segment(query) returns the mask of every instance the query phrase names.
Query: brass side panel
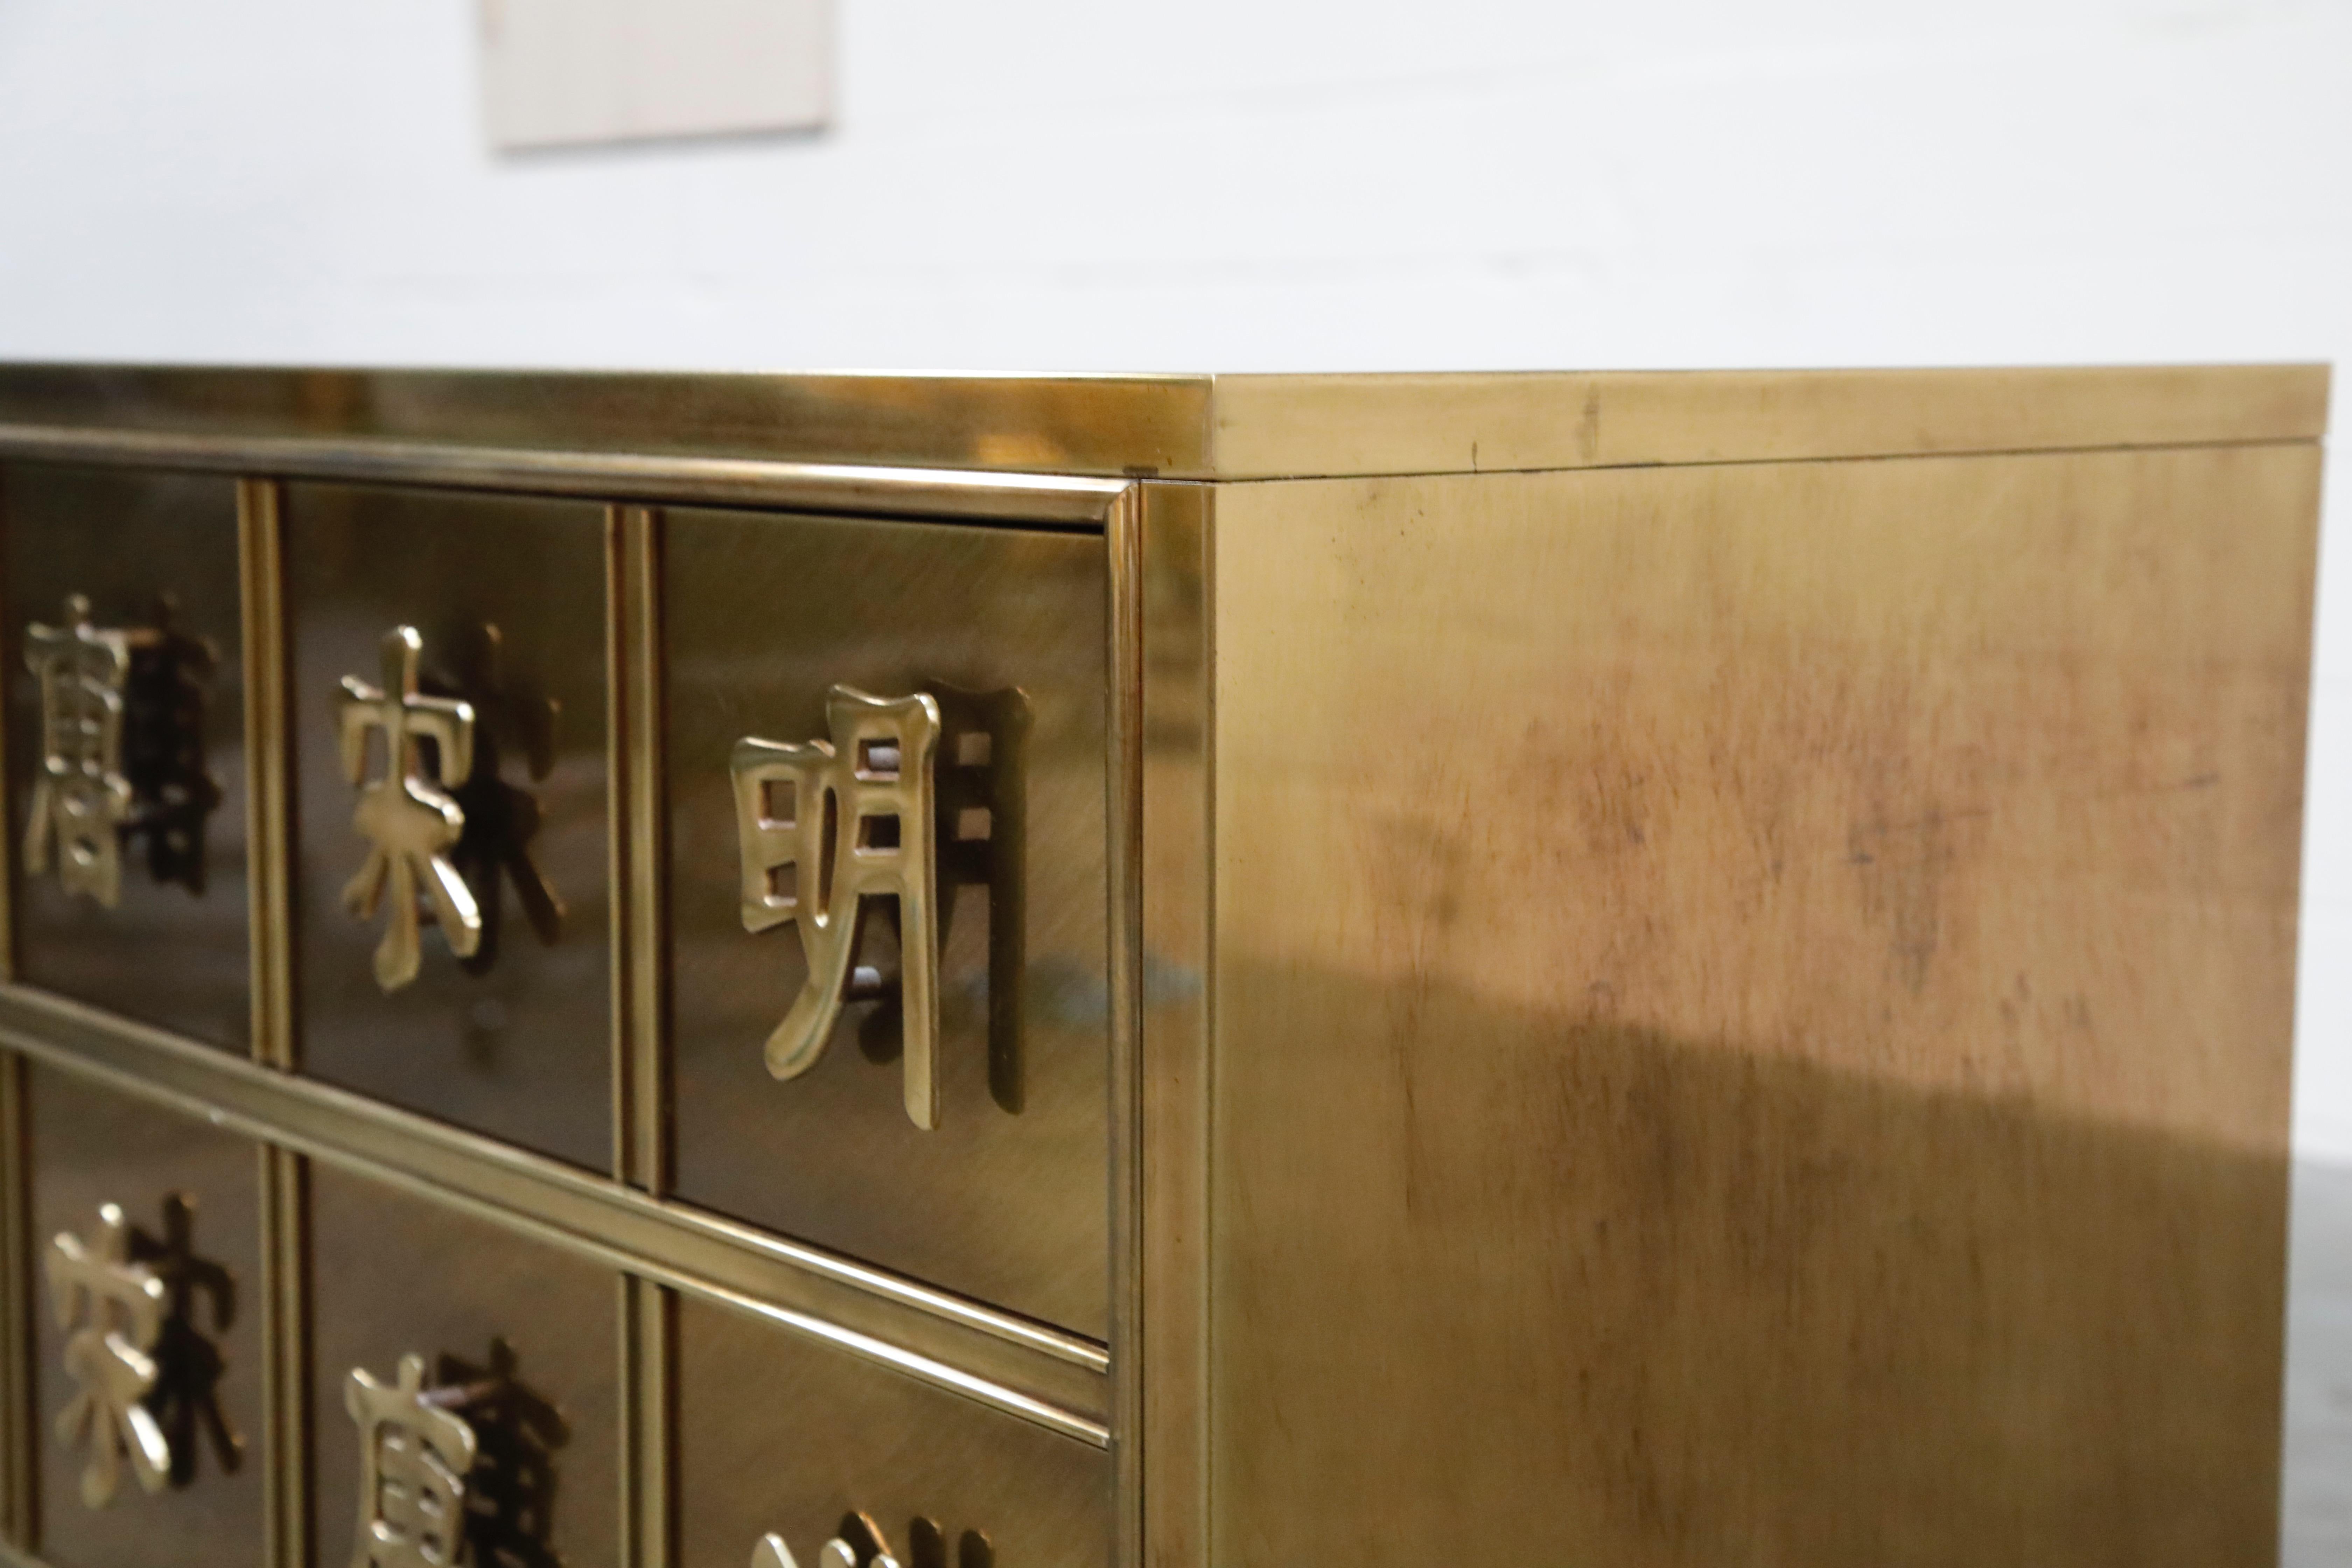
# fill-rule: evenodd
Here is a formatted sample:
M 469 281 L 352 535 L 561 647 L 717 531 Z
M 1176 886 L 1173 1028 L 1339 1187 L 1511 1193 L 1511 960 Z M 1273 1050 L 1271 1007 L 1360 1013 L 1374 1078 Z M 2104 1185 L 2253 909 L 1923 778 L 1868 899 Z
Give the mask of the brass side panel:
M 243 676 L 236 485 L 231 480 L 15 464 L 0 473 L 0 532 L 5 532 L 5 621 L 0 627 L 0 668 L 6 670 L 8 816 L 5 827 L 13 850 L 21 851 L 35 778 L 42 761 L 40 689 L 25 659 L 27 625 L 58 625 L 67 595 L 86 595 L 100 626 L 156 627 L 168 604 L 168 626 L 190 643 L 173 659 L 194 700 L 180 720 L 213 790 L 210 809 L 199 812 L 201 857 L 163 882 L 154 878 L 142 839 L 124 845 L 119 908 L 62 891 L 58 872 L 30 873 L 20 852 L 10 855 L 19 979 L 231 1050 L 246 1051 L 249 1037 Z
M 582 1165 L 608 1170 L 613 1148 L 603 510 L 571 502 L 289 485 L 285 503 L 296 765 L 295 968 L 299 1065 L 320 1078 Z M 404 624 L 422 632 L 425 686 L 463 689 L 478 712 L 475 770 L 485 780 L 494 768 L 505 808 L 538 821 L 520 851 L 564 906 L 551 942 L 533 925 L 514 868 L 477 865 L 467 875 L 487 925 L 477 957 L 461 963 L 435 924 L 425 925 L 418 977 L 387 994 L 372 967 L 389 908 L 362 921 L 345 909 L 342 894 L 369 848 L 352 824 L 357 795 L 337 756 L 336 702 L 344 676 L 378 683 L 384 633 Z M 529 766 L 532 729 L 543 727 L 552 744 L 544 777 Z M 383 768 L 381 738 L 371 742 L 370 777 Z
M 2318 449 L 2282 447 L 1232 488 L 1219 492 L 1216 536 L 1213 1562 L 1928 1564 L 2266 1565 L 2275 1561 L 2290 1041 Z
M 619 1343 L 614 1273 L 482 1223 L 317 1164 L 311 1168 L 313 1233 L 312 1444 L 318 1559 L 346 1562 L 353 1546 L 361 1469 L 358 1430 L 345 1405 L 347 1378 L 355 1366 L 389 1384 L 403 1354 L 423 1355 L 427 1374 L 446 1384 L 487 1381 L 498 1385 L 490 1414 L 468 1409 L 481 1444 L 471 1484 L 476 1518 L 468 1529 L 473 1562 L 614 1568 L 619 1563 Z
M 665 545 L 677 1194 L 681 1198 L 1099 1339 L 1106 1335 L 1108 1254 L 1104 545 L 1095 535 L 681 510 L 667 513 Z M 919 1131 L 903 1108 L 896 1012 L 881 1002 L 848 1005 L 815 1067 L 785 1082 L 769 1076 L 761 1048 L 803 986 L 803 949 L 789 926 L 754 934 L 744 930 L 730 753 L 746 734 L 794 742 L 824 736 L 827 689 L 839 683 L 900 696 L 942 681 L 973 693 L 1017 689 L 1026 696 L 1024 992 L 1012 1110 L 991 1080 L 990 889 L 940 885 L 940 904 L 953 906 L 940 968 L 940 1126 Z M 863 963 L 889 964 L 887 923 L 876 919 Z
M 1109 1549 L 1110 1459 L 1099 1450 L 816 1347 L 744 1315 L 687 1300 L 678 1303 L 677 1459 L 680 1568 L 740 1568 L 761 1536 L 776 1531 L 805 1568 L 852 1511 L 870 1515 L 902 1563 L 949 1563 L 967 1531 L 985 1535 L 998 1568 L 1075 1568 L 1105 1563 Z M 915 1555 L 908 1524 L 919 1517 L 941 1528 L 950 1554 L 932 1560 Z
M 47 1069 L 31 1070 L 34 1255 L 35 1465 L 38 1474 L 40 1556 L 57 1568 L 260 1568 L 263 1548 L 264 1455 L 261 1448 L 264 1341 L 256 1152 L 253 1144 Z M 97 1510 L 85 1506 L 79 1490 L 84 1454 L 62 1447 L 53 1426 L 77 1390 L 62 1363 L 64 1340 L 43 1279 L 45 1253 L 58 1232 L 92 1236 L 101 1205 L 116 1204 L 148 1243 L 165 1240 L 164 1199 L 177 1193 L 192 1201 L 185 1310 L 169 1318 L 154 1354 L 168 1399 L 155 1411 L 160 1425 L 193 1466 L 185 1483 L 150 1495 L 127 1471 L 112 1501 Z M 222 1436 L 239 1439 L 234 1470 L 224 1468 Z

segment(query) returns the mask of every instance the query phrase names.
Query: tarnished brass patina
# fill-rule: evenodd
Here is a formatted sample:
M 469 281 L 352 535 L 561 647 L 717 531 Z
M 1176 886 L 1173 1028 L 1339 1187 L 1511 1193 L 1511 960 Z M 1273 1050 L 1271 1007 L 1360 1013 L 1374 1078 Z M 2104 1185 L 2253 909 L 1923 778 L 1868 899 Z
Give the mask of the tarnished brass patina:
M 738 742 L 731 758 L 742 860 L 742 923 L 754 933 L 790 921 L 798 927 L 808 974 L 794 1005 L 765 1043 L 767 1068 L 779 1079 L 796 1077 L 814 1064 L 833 1030 L 841 1005 L 862 978 L 853 964 L 869 899 L 894 898 L 898 912 L 904 1101 L 909 1119 L 926 1131 L 938 1126 L 937 884 L 932 767 L 941 721 L 939 703 L 928 693 L 884 700 L 842 685 L 828 692 L 829 739 L 789 744 L 749 737 Z
M 161 1492 L 172 1479 L 172 1454 L 165 1435 L 145 1403 L 157 1385 L 159 1368 L 152 1353 L 163 1331 L 168 1302 L 166 1285 L 154 1270 L 131 1258 L 131 1226 L 120 1206 L 109 1204 L 100 1209 L 100 1226 L 93 1240 L 61 1232 L 51 1240 L 46 1262 L 49 1287 L 59 1327 L 74 1331 L 64 1345 L 64 1365 L 79 1389 L 56 1421 L 57 1436 L 68 1449 L 86 1452 L 79 1491 L 84 1505 L 96 1510 L 110 1502 L 118 1492 L 125 1458 L 144 1491 Z
M 345 773 L 361 791 L 352 826 L 372 845 L 362 868 L 342 890 L 345 906 L 362 921 L 373 918 L 389 888 L 390 905 L 384 934 L 373 958 L 376 980 L 387 993 L 414 981 L 421 965 L 419 892 L 427 897 L 453 953 L 469 958 L 479 947 L 484 925 L 481 910 L 449 855 L 462 836 L 466 816 L 451 791 L 465 784 L 473 773 L 476 712 L 464 700 L 425 695 L 418 687 L 422 634 L 404 625 L 384 634 L 381 688 L 346 675 L 337 704 L 341 752 Z M 381 731 L 388 752 L 383 773 L 371 781 L 366 775 L 369 737 Z M 418 742 L 432 742 L 429 759 Z
M 448 1568 L 457 1560 L 464 1540 L 468 1478 L 479 1443 L 473 1426 L 456 1410 L 473 1394 L 467 1386 L 436 1387 L 425 1384 L 424 1357 L 413 1353 L 401 1357 L 394 1384 L 383 1384 L 361 1367 L 351 1370 L 345 1386 L 346 1408 L 359 1429 L 362 1475 L 352 1568 Z
M 26 630 L 26 661 L 41 683 L 43 755 L 25 840 L 26 868 L 36 874 L 47 873 L 54 857 L 60 886 L 113 909 L 121 902 L 121 836 L 133 820 L 133 791 L 122 765 L 125 696 L 135 647 L 156 640 L 152 630 L 99 627 L 92 621 L 90 601 L 79 595 L 68 598 L 63 626 L 32 624 Z

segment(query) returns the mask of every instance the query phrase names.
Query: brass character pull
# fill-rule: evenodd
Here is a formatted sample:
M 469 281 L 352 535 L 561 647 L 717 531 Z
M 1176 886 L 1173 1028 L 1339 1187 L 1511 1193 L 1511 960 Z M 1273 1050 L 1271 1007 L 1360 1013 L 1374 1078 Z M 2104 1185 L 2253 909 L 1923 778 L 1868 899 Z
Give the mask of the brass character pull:
M 390 905 L 383 936 L 373 955 L 374 976 L 387 994 L 415 979 L 421 964 L 419 892 L 425 893 L 453 953 L 471 958 L 480 944 L 485 921 L 473 894 L 448 856 L 465 829 L 465 813 L 449 792 L 466 784 L 473 772 L 477 710 L 463 700 L 421 694 L 417 677 L 423 640 L 416 628 L 401 625 L 383 635 L 381 688 L 344 676 L 337 700 L 341 754 L 346 776 L 361 792 L 352 825 L 371 844 L 367 858 L 341 893 L 346 909 L 362 921 L 373 918 L 389 889 Z M 382 777 L 366 778 L 368 737 L 380 730 L 385 740 L 388 759 Z M 419 747 L 421 740 L 434 742 L 430 766 Z
M 93 624 L 89 599 L 76 594 L 66 600 L 66 625 L 58 628 L 34 622 L 26 630 L 26 663 L 38 679 L 42 707 L 42 767 L 37 776 L 25 845 L 26 868 L 36 875 L 47 871 L 54 845 L 59 882 L 65 892 L 90 897 L 109 910 L 121 904 L 121 835 L 134 823 L 134 792 L 122 766 L 125 700 L 135 649 L 157 643 L 161 634 L 150 629 L 101 628 Z
M 116 1497 L 126 1457 L 142 1489 L 152 1494 L 162 1491 L 172 1478 L 173 1456 L 165 1436 L 145 1402 L 157 1385 L 159 1368 L 152 1353 L 163 1328 L 168 1299 L 166 1284 L 152 1268 L 131 1259 L 131 1229 L 121 1208 L 110 1203 L 100 1209 L 100 1229 L 89 1242 L 65 1232 L 53 1238 L 47 1256 L 47 1279 L 58 1326 L 72 1331 L 62 1353 L 65 1368 L 78 1388 L 55 1424 L 58 1439 L 68 1448 L 88 1452 L 80 1479 L 80 1500 L 90 1509 L 103 1508 Z
M 949 1568 L 946 1533 L 933 1520 L 919 1517 L 909 1521 L 910 1553 L 903 1560 L 894 1553 L 877 1521 L 868 1514 L 857 1512 L 844 1517 L 835 1536 L 821 1548 L 812 1568 Z M 770 1532 L 754 1546 L 750 1568 L 800 1568 L 789 1547 L 780 1534 Z M 994 1552 L 987 1537 L 978 1531 L 968 1531 L 961 1536 L 955 1568 L 994 1568 Z
M 904 1105 L 917 1127 L 933 1130 L 939 1120 L 937 979 L 940 945 L 932 760 L 941 725 L 940 705 L 929 694 L 883 700 L 842 685 L 827 693 L 828 739 L 790 744 L 749 736 L 736 742 L 731 760 L 741 862 L 741 919 L 753 933 L 790 921 L 797 925 L 808 971 L 802 991 L 764 1047 L 767 1068 L 778 1079 L 796 1077 L 817 1062 L 858 974 L 854 963 L 866 899 L 895 895 L 898 914 Z
M 424 1358 L 413 1353 L 401 1358 L 394 1384 L 385 1385 L 362 1368 L 351 1371 L 345 1387 L 345 1406 L 359 1428 L 362 1466 L 352 1568 L 450 1568 L 458 1559 L 466 1536 L 467 1480 L 479 1447 L 474 1426 L 456 1410 L 480 1392 L 467 1385 L 435 1387 L 425 1384 Z

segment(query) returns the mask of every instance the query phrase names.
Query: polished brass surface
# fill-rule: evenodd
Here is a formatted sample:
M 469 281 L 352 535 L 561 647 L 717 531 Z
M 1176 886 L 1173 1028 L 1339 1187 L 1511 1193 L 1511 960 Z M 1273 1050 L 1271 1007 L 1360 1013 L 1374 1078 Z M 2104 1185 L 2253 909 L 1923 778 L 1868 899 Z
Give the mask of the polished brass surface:
M 0 477 L 9 643 L 22 648 L 36 624 L 52 624 L 70 596 L 86 598 L 97 626 L 150 631 L 136 664 L 123 660 L 133 731 L 120 804 L 156 829 L 119 846 L 123 865 L 116 906 L 79 895 L 21 859 L 12 882 L 18 978 L 236 1051 L 247 1049 L 251 1026 L 244 820 L 247 791 L 236 487 L 230 481 L 11 464 Z M 44 690 L 34 670 L 14 656 L 7 712 L 11 838 L 36 839 L 45 777 Z M 106 845 L 92 840 L 94 868 L 106 858 Z
M 435 921 L 455 956 L 470 959 L 478 954 L 485 926 L 481 910 L 451 858 L 467 827 L 464 810 L 450 793 L 473 779 L 477 718 L 473 705 L 460 699 L 425 695 L 418 685 L 424 639 L 414 626 L 401 626 L 384 634 L 382 687 L 345 675 L 338 713 L 339 747 L 345 776 L 360 792 L 352 828 L 369 846 L 361 868 L 343 889 L 341 901 L 357 919 L 371 922 L 386 901 L 385 932 L 374 953 L 373 966 L 379 987 L 389 993 L 415 980 L 419 970 L 422 902 L 428 900 Z M 383 738 L 384 772 L 369 776 L 371 739 Z
M 421 1563 L 415 1492 L 383 1535 L 371 1535 L 367 1523 L 387 1512 L 370 1469 L 383 1458 L 383 1416 L 404 1405 L 412 1426 L 437 1405 L 402 1363 L 410 1355 L 478 1438 L 479 1451 L 464 1480 L 463 1531 L 470 1562 L 609 1568 L 619 1563 L 619 1359 L 610 1270 L 372 1184 L 324 1168 L 314 1174 L 314 1465 L 322 1521 L 361 1521 L 352 1561 L 406 1568 Z M 372 1391 L 351 1380 L 352 1368 L 402 1366 L 398 1381 Z M 410 1489 L 432 1472 L 424 1454 L 412 1447 L 405 1460 Z M 330 1535 L 320 1544 L 322 1558 L 340 1546 Z
M 252 1450 L 265 1350 L 250 1294 L 259 1270 L 254 1155 L 246 1141 L 58 1074 L 37 1069 L 32 1081 L 33 1220 L 43 1245 L 50 1300 L 34 1321 L 40 1555 L 59 1568 L 255 1568 L 261 1552 L 261 1480 Z
M 460 1411 L 478 1393 L 467 1385 L 443 1386 L 427 1380 L 424 1357 L 413 1353 L 401 1356 L 394 1384 L 383 1384 L 363 1368 L 353 1368 L 344 1381 L 345 1407 L 358 1431 L 361 1468 L 352 1561 L 354 1568 L 451 1568 L 466 1551 L 470 1478 L 480 1449 L 479 1436 Z
M 266 1144 L 257 1151 L 261 1215 L 260 1317 L 266 1354 L 262 1370 L 263 1568 L 303 1568 L 310 1562 L 315 1536 L 310 1479 L 311 1444 L 310 1282 L 309 1163 L 299 1153 Z
M 883 1541 L 909 1548 L 919 1520 L 950 1542 L 969 1531 L 984 1536 L 1005 1568 L 1020 1564 L 1101 1563 L 1110 1550 L 1111 1476 L 1102 1452 L 783 1336 L 766 1325 L 688 1300 L 679 1306 L 677 1481 L 681 1568 L 740 1568 L 755 1543 L 771 1532 L 813 1555 L 860 1514 Z
M 1013 1415 L 1097 1445 L 1107 1443 L 1105 1375 L 1110 1362 L 1102 1345 L 630 1188 L 333 1088 L 242 1062 L 37 993 L 0 987 L 0 1049 L 12 1048 L 129 1093 L 156 1100 L 451 1206 L 518 1234 L 768 1320 Z
M 1107 1333 L 1109 1015 L 1105 920 L 1106 584 L 1102 539 L 1079 534 L 678 509 L 667 514 L 664 543 L 677 1193 L 683 1199 L 1097 1340 Z M 840 683 L 873 692 L 1024 692 L 1031 716 L 1022 765 L 1027 800 L 1018 900 L 971 881 L 940 892 L 939 1128 L 927 1133 L 908 1123 L 895 994 L 851 1004 L 816 1064 L 787 1082 L 771 1078 L 761 1047 L 803 993 L 805 970 L 794 945 L 744 932 L 732 749 L 744 734 L 801 737 L 828 734 L 827 692 Z M 1026 963 L 1016 1115 L 992 1074 L 992 928 L 1009 904 L 1022 911 Z M 887 974 L 894 965 L 887 923 L 869 921 L 865 964 Z
M 294 962 L 301 1068 L 308 1073 L 587 1167 L 608 1170 L 614 1147 L 608 922 L 604 561 L 601 510 L 569 502 L 295 486 L 286 492 L 287 562 L 297 743 Z M 483 922 L 472 953 L 425 951 L 414 978 L 387 997 L 382 984 L 406 968 L 337 901 L 369 841 L 353 831 L 344 739 L 331 724 L 349 672 L 375 667 L 388 626 L 419 629 L 421 685 L 472 710 L 471 767 L 450 748 L 437 772 L 465 819 L 466 837 L 446 849 Z M 463 908 L 439 912 L 446 931 Z
M 677 1293 L 656 1281 L 632 1276 L 620 1280 L 623 1510 L 620 1534 L 623 1568 L 666 1568 L 676 1560 L 677 1509 L 675 1441 Z
M 177 466 L 208 462 L 247 472 L 311 473 L 413 483 L 501 483 L 612 499 L 813 505 L 805 493 L 713 493 L 690 488 L 695 458 L 715 461 L 720 484 L 746 459 L 905 465 L 1043 475 L 1239 479 L 1895 456 L 2319 437 L 2326 426 L 2327 371 L 2323 365 L 1387 375 L 832 375 L 532 374 L 18 365 L 0 366 L 0 452 Z M 995 515 L 1042 519 L 1051 514 L 1035 500 Z M 502 448 L 492 460 L 467 461 L 469 448 Z
M 856 963 L 871 900 L 892 902 L 897 936 L 896 1009 L 904 1103 L 910 1121 L 927 1131 L 938 1126 L 938 882 L 933 765 L 941 723 L 939 701 L 926 693 L 886 700 L 838 684 L 826 694 L 827 739 L 785 743 L 749 736 L 736 742 L 731 763 L 742 886 L 741 919 L 748 932 L 792 922 L 799 936 L 803 969 L 800 992 L 762 1049 L 769 1072 L 779 1079 L 795 1079 L 815 1065 L 856 989 Z
M 1215 496 L 1211 1563 L 1488 1561 L 1675 1564 L 2095 1563 L 2263 1567 L 2275 1563 L 2295 912 L 2319 449 L 2301 445 L 1234 487 Z

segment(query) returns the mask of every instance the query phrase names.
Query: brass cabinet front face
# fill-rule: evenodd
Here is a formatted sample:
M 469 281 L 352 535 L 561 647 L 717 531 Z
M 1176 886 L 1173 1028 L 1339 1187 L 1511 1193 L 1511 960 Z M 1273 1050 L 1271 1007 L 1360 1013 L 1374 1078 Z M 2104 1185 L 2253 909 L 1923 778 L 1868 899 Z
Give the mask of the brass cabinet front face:
M 300 1061 L 315 1076 L 585 1166 L 608 1167 L 612 1154 L 605 731 L 604 517 L 596 506 L 528 499 L 294 485 L 286 495 L 286 551 L 297 774 L 295 949 Z
M 11 463 L 0 475 L 0 529 L 5 529 L 7 776 L 18 978 L 234 1051 L 246 1049 L 249 1026 L 239 546 L 234 480 Z
M 321 1167 L 312 1172 L 313 1334 L 311 1432 L 319 1561 L 349 1561 L 364 1519 L 396 1532 L 420 1530 L 418 1511 L 386 1501 L 433 1495 L 433 1477 L 450 1472 L 462 1482 L 462 1496 L 442 1500 L 463 1523 L 469 1562 L 520 1568 L 607 1568 L 618 1560 L 618 1284 L 614 1274 L 442 1208 Z M 362 1488 L 369 1464 L 388 1477 L 407 1461 L 393 1489 Z M 425 1397 L 402 1399 L 404 1383 Z M 394 1552 L 385 1561 L 423 1561 Z
M 261 1323 L 257 1149 L 249 1143 L 62 1074 L 40 1068 L 30 1073 L 36 1449 L 39 1556 L 58 1568 L 257 1568 L 262 1557 Z
M 1111 1470 L 1105 1452 L 799 1338 L 730 1310 L 685 1300 L 678 1308 L 677 1449 L 679 1547 L 684 1568 L 741 1568 L 763 1535 L 778 1535 L 799 1568 L 831 1568 L 824 1551 L 853 1515 L 863 1515 L 904 1568 L 1037 1568 L 1104 1563 L 1109 1555 Z M 851 1540 L 862 1562 L 873 1543 Z
M 1105 554 L 1099 535 L 683 510 L 668 514 L 665 549 L 677 1193 L 686 1199 L 1083 1333 L 1106 1334 L 1108 1209 L 1105 815 Z M 821 878 L 835 879 L 837 937 L 864 927 L 843 995 L 810 986 L 809 938 L 796 919 L 747 931 L 742 805 L 732 770 L 748 739 L 760 758 L 801 758 L 807 814 L 834 809 L 861 823 L 870 746 L 849 731 L 870 697 L 928 727 L 935 721 L 937 1125 L 912 1121 L 914 1050 L 904 983 L 917 935 L 902 906 L 845 893 L 863 848 L 792 868 L 804 909 Z M 771 1072 L 772 1037 L 803 1002 L 822 1006 L 812 1057 L 788 1077 Z M 796 808 L 747 791 L 753 811 L 788 818 Z M 885 856 L 916 833 L 893 815 Z M 886 774 L 901 773 L 896 731 Z

